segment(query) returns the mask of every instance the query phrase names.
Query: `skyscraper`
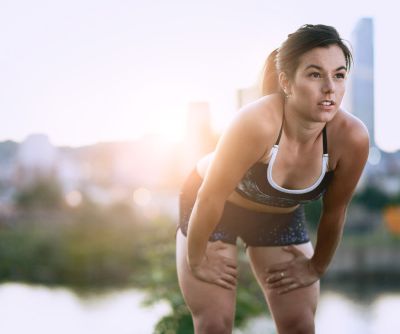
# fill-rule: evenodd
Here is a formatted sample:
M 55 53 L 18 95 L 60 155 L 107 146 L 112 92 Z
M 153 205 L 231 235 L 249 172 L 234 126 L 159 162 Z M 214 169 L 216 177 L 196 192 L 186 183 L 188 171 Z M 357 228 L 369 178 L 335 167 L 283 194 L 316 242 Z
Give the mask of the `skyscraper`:
M 358 22 L 352 34 L 353 55 L 354 59 L 354 65 L 351 82 L 351 112 L 356 116 L 362 120 L 368 129 L 370 137 L 370 145 L 375 147 L 374 130 L 374 61 L 373 38 L 373 18 L 361 18 Z

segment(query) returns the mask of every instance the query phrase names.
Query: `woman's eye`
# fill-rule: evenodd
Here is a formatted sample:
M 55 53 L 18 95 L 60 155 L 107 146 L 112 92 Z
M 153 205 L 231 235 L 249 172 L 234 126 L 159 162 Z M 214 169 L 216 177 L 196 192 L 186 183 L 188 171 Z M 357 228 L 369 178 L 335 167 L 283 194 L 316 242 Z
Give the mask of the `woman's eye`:
M 316 72 L 313 72 L 309 74 L 309 76 L 315 78 L 319 78 L 320 77 L 320 73 Z
M 343 78 L 344 79 L 345 78 L 345 74 L 343 73 L 339 73 L 335 75 L 337 76 L 335 77 L 339 78 Z

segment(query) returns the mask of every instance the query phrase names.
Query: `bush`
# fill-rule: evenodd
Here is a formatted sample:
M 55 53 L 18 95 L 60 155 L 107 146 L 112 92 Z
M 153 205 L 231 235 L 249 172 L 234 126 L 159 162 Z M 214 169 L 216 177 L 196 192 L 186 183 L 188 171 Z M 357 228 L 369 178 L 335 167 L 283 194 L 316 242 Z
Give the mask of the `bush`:
M 39 209 L 44 209 L 49 210 L 60 209 L 62 205 L 63 201 L 62 189 L 56 180 L 51 178 L 43 178 L 38 180 L 30 186 L 24 189 L 19 191 L 15 196 L 15 203 L 18 209 L 24 210 Z

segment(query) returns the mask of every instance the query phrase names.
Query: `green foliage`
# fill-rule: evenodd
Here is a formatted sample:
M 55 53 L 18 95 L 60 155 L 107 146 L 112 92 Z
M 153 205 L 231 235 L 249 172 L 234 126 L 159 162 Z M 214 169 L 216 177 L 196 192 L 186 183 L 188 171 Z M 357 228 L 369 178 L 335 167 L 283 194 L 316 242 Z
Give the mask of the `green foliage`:
M 57 181 L 51 178 L 43 178 L 38 180 L 30 186 L 18 192 L 15 197 L 15 202 L 18 208 L 23 210 L 38 209 L 45 209 L 50 210 L 59 209 L 62 205 L 63 200 L 61 188 Z
M 54 215 L 45 212 L 40 215 L 33 216 L 28 220 L 13 222 L 10 226 L 0 228 L 0 280 L 13 280 L 49 284 L 61 284 L 92 287 L 97 286 L 128 285 L 135 274 L 146 262 L 140 250 L 143 246 L 139 237 L 144 225 L 133 213 L 129 207 L 122 205 L 106 208 L 101 208 L 89 203 L 76 210 L 65 210 Z
M 363 191 L 355 195 L 352 202 L 359 204 L 372 211 L 382 211 L 382 209 L 391 203 L 392 198 L 391 198 L 383 192 L 377 188 L 372 186 L 367 186 Z M 400 193 L 399 196 L 400 198 Z
M 190 313 L 185 304 L 178 285 L 175 258 L 175 222 L 165 216 L 151 221 L 146 220 L 135 214 L 131 207 L 123 203 L 109 207 L 101 207 L 86 201 L 80 207 L 73 209 L 63 208 L 55 215 L 41 211 L 39 215 L 29 215 L 19 221 L 0 225 L 0 280 L 21 281 L 51 285 L 66 285 L 78 288 L 124 287 L 131 286 L 148 292 L 147 305 L 162 300 L 167 300 L 171 307 L 171 314 L 161 319 L 155 329 L 155 333 L 163 334 L 172 333 L 193 333 L 193 326 Z M 252 275 L 249 265 L 240 252 L 239 263 L 239 282 L 235 326 L 242 326 L 248 318 L 265 312 L 265 303 L 261 291 Z
M 313 231 L 317 230 L 318 225 L 321 213 L 322 205 L 322 201 L 321 199 L 317 201 L 313 201 L 309 203 L 308 203 L 304 206 L 307 224 L 308 227 Z
M 388 206 L 391 206 L 400 205 L 400 192 L 398 193 L 390 198 L 389 197 L 389 201 Z
M 158 322 L 154 330 L 153 334 L 187 334 L 194 333 L 194 329 L 192 319 L 190 314 L 186 307 L 182 304 L 181 308 L 174 310 L 171 314 L 164 317 Z
M 238 286 L 236 304 L 235 322 L 235 326 L 239 328 L 243 326 L 250 317 L 253 317 L 263 313 L 268 313 L 263 294 L 252 274 L 252 272 L 248 262 L 243 260 L 239 264 L 239 270 L 240 274 L 238 282 Z

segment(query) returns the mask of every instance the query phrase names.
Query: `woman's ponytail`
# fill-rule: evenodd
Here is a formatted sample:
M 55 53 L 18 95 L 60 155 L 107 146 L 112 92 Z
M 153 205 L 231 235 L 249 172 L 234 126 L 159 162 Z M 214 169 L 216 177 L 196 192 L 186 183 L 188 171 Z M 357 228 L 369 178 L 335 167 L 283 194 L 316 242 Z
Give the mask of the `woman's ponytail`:
M 261 90 L 262 96 L 281 92 L 276 64 L 276 57 L 278 53 L 278 49 L 275 49 L 268 57 L 265 63 L 262 78 Z

